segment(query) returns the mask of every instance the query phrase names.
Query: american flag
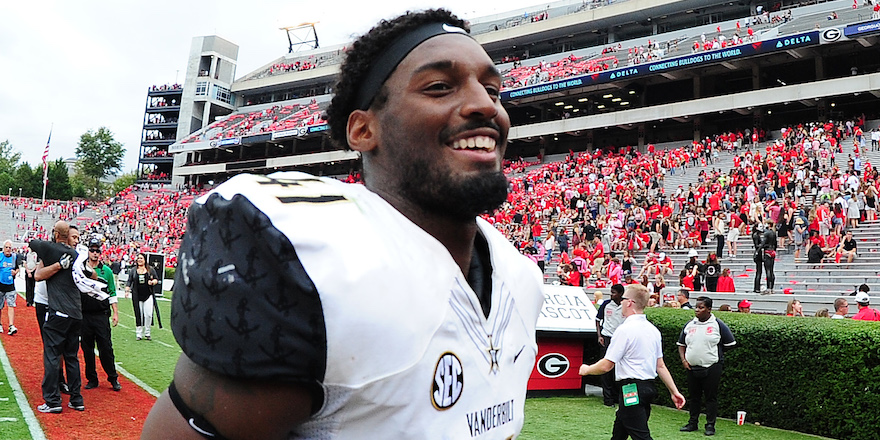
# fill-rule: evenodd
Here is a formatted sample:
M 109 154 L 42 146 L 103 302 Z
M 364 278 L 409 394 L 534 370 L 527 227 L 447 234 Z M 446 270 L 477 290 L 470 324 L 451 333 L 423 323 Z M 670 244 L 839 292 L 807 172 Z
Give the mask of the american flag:
M 48 165 L 48 161 L 49 149 L 51 138 L 51 130 L 50 128 L 50 132 L 46 147 L 45 147 L 42 159 L 44 171 L 43 176 L 43 180 L 46 181 L 47 179 Z

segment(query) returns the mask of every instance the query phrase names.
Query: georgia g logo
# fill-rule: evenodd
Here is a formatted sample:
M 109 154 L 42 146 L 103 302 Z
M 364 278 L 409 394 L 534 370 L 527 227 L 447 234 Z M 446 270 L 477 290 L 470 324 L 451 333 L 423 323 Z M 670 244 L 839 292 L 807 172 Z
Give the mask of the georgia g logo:
M 548 353 L 540 358 L 537 364 L 537 369 L 540 374 L 548 378 L 556 378 L 562 376 L 569 370 L 570 362 L 565 356 L 559 353 Z
M 447 352 L 442 355 L 438 361 L 434 374 L 434 380 L 432 386 L 432 402 L 435 408 L 439 410 L 444 410 L 453 406 L 459 399 L 463 390 L 463 370 L 461 362 L 453 353 Z

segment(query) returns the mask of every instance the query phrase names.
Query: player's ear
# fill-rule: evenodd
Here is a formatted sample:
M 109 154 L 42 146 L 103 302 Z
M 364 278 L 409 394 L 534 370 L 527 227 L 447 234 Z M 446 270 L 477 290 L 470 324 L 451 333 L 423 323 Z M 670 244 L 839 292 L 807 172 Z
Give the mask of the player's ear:
M 370 151 L 378 145 L 378 122 L 374 113 L 369 110 L 355 110 L 349 116 L 346 129 L 348 143 L 352 150 L 358 151 L 362 153 Z

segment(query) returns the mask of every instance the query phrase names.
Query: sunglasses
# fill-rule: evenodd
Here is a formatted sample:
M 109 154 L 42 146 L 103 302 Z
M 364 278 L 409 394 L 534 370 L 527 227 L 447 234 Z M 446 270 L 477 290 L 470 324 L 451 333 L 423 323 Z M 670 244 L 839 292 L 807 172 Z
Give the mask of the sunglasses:
M 94 249 L 89 249 L 89 253 L 90 252 L 100 253 L 101 251 L 100 249 L 96 249 L 92 248 Z

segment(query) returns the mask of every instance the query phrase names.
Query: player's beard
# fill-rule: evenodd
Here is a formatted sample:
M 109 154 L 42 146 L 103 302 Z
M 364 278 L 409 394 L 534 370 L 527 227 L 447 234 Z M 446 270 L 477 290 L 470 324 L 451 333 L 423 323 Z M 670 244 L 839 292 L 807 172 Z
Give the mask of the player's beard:
M 402 187 L 402 191 L 405 196 L 426 211 L 441 216 L 463 221 L 471 221 L 475 216 L 493 211 L 506 201 L 508 193 L 508 179 L 501 171 L 489 170 L 470 176 L 460 178 L 424 159 L 416 159 L 401 168 L 401 182 L 407 182 Z

